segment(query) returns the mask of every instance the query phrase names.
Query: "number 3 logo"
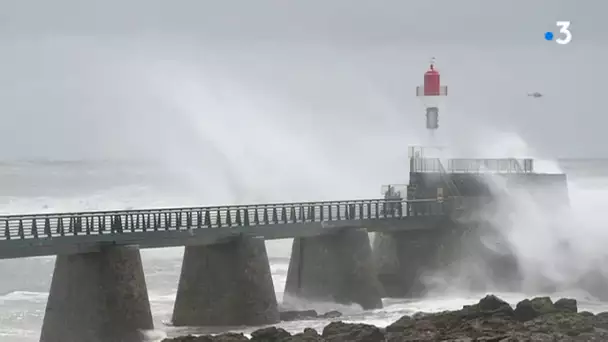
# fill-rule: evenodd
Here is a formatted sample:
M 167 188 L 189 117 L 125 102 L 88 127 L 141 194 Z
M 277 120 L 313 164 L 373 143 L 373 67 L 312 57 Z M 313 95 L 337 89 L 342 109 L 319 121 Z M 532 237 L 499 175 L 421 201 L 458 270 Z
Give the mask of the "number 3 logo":
M 569 29 L 570 23 L 570 21 L 557 21 L 556 24 L 560 29 L 560 33 L 565 35 L 565 37 L 563 38 L 558 38 L 556 39 L 556 43 L 563 45 L 568 44 L 572 39 L 572 34 Z

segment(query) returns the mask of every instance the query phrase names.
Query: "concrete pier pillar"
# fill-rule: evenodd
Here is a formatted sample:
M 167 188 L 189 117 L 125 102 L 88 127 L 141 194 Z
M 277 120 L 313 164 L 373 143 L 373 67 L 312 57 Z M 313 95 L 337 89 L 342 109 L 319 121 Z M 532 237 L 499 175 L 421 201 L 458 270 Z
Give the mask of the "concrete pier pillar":
M 365 309 L 382 308 L 382 290 L 373 264 L 371 246 L 367 230 L 363 229 L 348 228 L 336 234 L 294 239 L 285 290 L 285 301 L 288 305 L 291 298 L 297 298 L 315 301 L 325 301 L 343 304 L 359 304 Z
M 273 324 L 279 322 L 279 313 L 264 238 L 240 237 L 225 243 L 206 246 L 186 246 L 172 320 L 175 326 L 224 326 Z
M 441 262 L 441 249 L 442 244 L 441 237 L 435 229 L 396 232 L 388 233 L 377 233 L 374 238 L 373 246 L 374 260 L 380 282 L 386 296 L 391 297 L 403 298 L 418 297 L 424 294 L 426 288 L 423 277 L 427 273 L 437 268 Z
M 57 256 L 40 339 L 41 342 L 105 342 L 109 341 L 124 342 L 142 342 L 141 330 L 153 329 L 153 323 L 145 280 L 139 250 L 136 246 L 109 246 L 102 248 L 101 252 Z

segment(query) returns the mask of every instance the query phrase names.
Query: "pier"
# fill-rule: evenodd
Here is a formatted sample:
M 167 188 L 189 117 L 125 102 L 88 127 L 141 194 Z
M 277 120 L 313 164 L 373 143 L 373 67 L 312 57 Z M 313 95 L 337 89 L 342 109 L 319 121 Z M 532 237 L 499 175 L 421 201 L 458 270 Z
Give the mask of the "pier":
M 294 249 L 285 291 L 287 297 L 361 305 L 365 309 L 381 307 L 384 292 L 374 269 L 369 232 L 389 233 L 399 231 L 433 230 L 456 218 L 464 209 L 461 203 L 436 199 L 379 199 L 223 206 L 19 215 L 0 216 L 0 255 L 1 259 L 57 255 L 40 341 L 139 341 L 139 331 L 153 328 L 152 318 L 139 249 L 186 246 L 172 321 L 175 326 L 226 326 L 271 324 L 279 322 L 279 313 L 264 240 L 294 238 Z
M 101 341 L 140 341 L 140 330 L 154 329 L 140 253 L 144 248 L 185 247 L 183 261 L 171 323 L 176 326 L 249 326 L 278 323 L 279 310 L 265 244 L 266 240 L 292 238 L 293 244 L 283 301 L 304 300 L 358 305 L 364 309 L 381 309 L 383 297 L 417 297 L 425 294 L 424 274 L 441 268 L 462 256 L 473 243 L 483 250 L 479 237 L 494 231 L 483 217 L 495 209 L 504 194 L 491 184 L 498 179 L 509 188 L 523 188 L 538 198 L 562 203 L 567 200 L 566 176 L 534 173 L 532 160 L 500 159 L 442 159 L 426 155 L 424 149 L 410 150 L 410 182 L 406 185 L 390 185 L 382 188 L 383 198 L 334 201 L 283 203 L 17 215 L 0 216 L 0 259 L 57 255 L 40 340 L 44 342 Z M 483 255 L 490 269 L 500 267 L 499 280 L 516 278 L 519 266 L 508 257 L 490 254 Z M 369 233 L 374 233 L 373 244 Z
M 262 237 L 266 240 L 307 237 L 334 233 L 347 228 L 364 228 L 371 232 L 386 232 L 396 230 L 408 230 L 425 229 L 455 212 L 451 202 L 439 201 L 435 198 L 416 200 L 397 200 L 375 199 L 362 200 L 243 205 L 133 210 L 18 215 L 0 216 L 2 231 L 0 238 L 0 259 L 52 255 L 64 255 L 97 252 L 104 246 L 137 245 L 141 248 L 152 248 L 215 244 L 240 236 Z

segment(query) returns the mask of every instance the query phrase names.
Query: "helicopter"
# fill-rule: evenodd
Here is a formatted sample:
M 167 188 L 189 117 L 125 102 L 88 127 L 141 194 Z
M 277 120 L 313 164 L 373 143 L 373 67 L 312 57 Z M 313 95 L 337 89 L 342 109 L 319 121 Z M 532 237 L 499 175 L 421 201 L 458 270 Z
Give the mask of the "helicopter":
M 533 92 L 535 93 L 528 93 L 528 96 L 536 98 L 539 98 L 543 96 L 542 94 L 538 92 Z

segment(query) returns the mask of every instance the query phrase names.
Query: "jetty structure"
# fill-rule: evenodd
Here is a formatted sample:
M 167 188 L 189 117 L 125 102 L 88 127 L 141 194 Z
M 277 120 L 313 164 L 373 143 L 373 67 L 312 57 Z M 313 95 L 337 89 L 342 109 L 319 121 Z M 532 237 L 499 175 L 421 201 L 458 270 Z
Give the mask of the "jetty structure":
M 567 196 L 566 175 L 534 173 L 532 159 L 458 159 L 437 155 L 435 148 L 413 146 L 409 154 L 409 184 L 385 186 L 381 198 L 327 201 L 130 210 L 10 215 L 0 216 L 0 259 L 57 255 L 40 338 L 42 342 L 110 341 L 141 342 L 141 331 L 154 328 L 140 252 L 142 248 L 186 247 L 172 317 L 174 326 L 234 326 L 271 324 L 279 322 L 279 309 L 264 240 L 292 238 L 293 244 L 283 301 L 288 305 L 290 300 L 326 301 L 347 304 L 358 304 L 364 309 L 381 308 L 383 297 L 416 297 L 425 292 L 425 284 L 421 276 L 453 261 L 467 248 L 462 241 L 474 240 L 494 223 L 484 220 L 484 213 L 500 202 L 491 180 L 500 178 L 509 188 L 520 187 L 544 195 L 542 201 Z M 417 95 L 422 97 L 426 106 L 427 130 L 438 129 L 439 107 L 436 102 L 447 95 L 447 87 L 441 85 L 439 72 L 433 62 L 424 77 L 424 85 L 417 88 Z M 372 246 L 369 233 L 375 233 Z

